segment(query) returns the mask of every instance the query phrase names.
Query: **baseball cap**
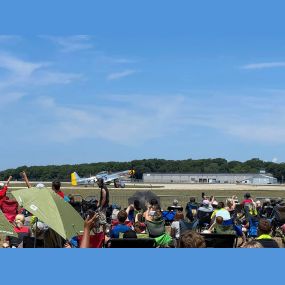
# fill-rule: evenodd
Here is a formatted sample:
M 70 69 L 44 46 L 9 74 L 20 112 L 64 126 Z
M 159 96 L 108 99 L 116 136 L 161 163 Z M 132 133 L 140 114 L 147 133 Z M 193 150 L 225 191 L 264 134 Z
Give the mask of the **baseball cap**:
M 176 198 L 173 202 L 173 205 L 177 206 L 179 202 L 178 201 Z

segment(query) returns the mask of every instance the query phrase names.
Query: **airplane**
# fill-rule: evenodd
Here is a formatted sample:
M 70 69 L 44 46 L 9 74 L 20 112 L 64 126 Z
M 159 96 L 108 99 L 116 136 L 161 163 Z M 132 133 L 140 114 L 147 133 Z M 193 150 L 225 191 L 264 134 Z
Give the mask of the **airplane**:
M 123 177 L 130 176 L 134 175 L 134 170 L 125 170 L 127 171 L 123 171 L 110 174 L 106 171 L 101 172 L 95 175 L 88 178 L 84 177 L 80 177 L 75 171 L 71 175 L 71 182 L 72 186 L 83 185 L 87 186 L 89 185 L 93 185 L 93 187 L 100 177 L 101 178 L 103 179 L 105 184 L 111 184 L 113 181 L 115 189 L 116 188 L 123 188 L 125 187 L 125 183 L 120 179 Z

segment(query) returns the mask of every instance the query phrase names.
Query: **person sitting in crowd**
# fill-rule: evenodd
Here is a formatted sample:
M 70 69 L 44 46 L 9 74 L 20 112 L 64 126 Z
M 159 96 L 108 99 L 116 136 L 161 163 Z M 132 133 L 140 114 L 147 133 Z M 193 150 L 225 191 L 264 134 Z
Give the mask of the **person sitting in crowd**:
M 273 206 L 271 204 L 271 200 L 268 198 L 266 198 L 263 203 L 261 209 L 259 211 L 259 216 L 262 218 L 268 218 L 268 219 L 272 218 L 273 208 Z
M 198 208 L 198 215 L 199 217 L 199 212 L 213 213 L 211 212 L 213 212 L 213 208 L 208 199 L 206 199 L 202 201 L 202 205 Z
M 275 233 L 277 227 L 282 225 L 285 224 L 285 202 L 283 200 L 279 200 L 277 204 L 273 209 L 272 216 L 272 220 L 273 232 Z
M 231 196 L 233 197 L 231 198 L 226 199 L 226 205 L 225 209 L 229 212 L 231 217 L 233 216 L 235 210 L 236 204 L 235 200 L 238 198 L 234 195 L 235 196 Z
M 30 236 L 30 231 L 29 227 L 25 226 L 25 219 L 24 215 L 20 214 L 19 214 L 15 217 L 14 224 L 14 230 L 18 235 L 18 237 L 9 237 L 8 239 L 11 247 L 23 247 L 23 240 L 25 236 Z
M 198 203 L 196 201 L 195 197 L 190 197 L 190 199 L 185 208 L 186 212 L 186 216 L 190 222 L 193 222 L 197 214 L 198 207 Z
M 84 226 L 82 239 L 80 244 L 80 248 L 90 248 L 90 234 L 92 229 L 96 226 L 96 221 L 97 223 L 99 219 L 99 215 L 97 212 L 93 217 L 89 216 L 88 215 L 84 222 Z
M 255 240 L 252 240 L 248 242 L 243 245 L 243 248 L 263 248 L 263 247 L 260 242 L 259 242 Z
M 269 221 L 265 219 L 261 219 L 259 220 L 258 231 L 259 235 L 256 240 L 265 248 L 279 248 L 278 243 L 274 240 L 272 238 L 270 234 L 272 229 Z
M 223 225 L 224 220 L 223 217 L 218 215 L 215 220 L 214 224 L 210 227 L 209 231 L 218 234 L 236 234 L 235 230 L 234 229 L 232 224 Z
M 206 246 L 205 240 L 204 237 L 197 233 L 197 232 L 189 230 L 182 234 L 180 238 L 179 245 L 180 248 L 205 248 Z
M 183 211 L 183 207 L 179 205 L 178 199 L 177 201 L 176 198 L 173 202 L 172 206 L 170 206 L 168 207 L 168 211 Z
M 206 199 L 202 201 L 202 206 L 198 208 L 197 216 L 198 222 L 199 227 L 203 226 L 205 224 L 210 224 L 211 220 L 211 216 L 213 211 L 213 208 L 209 201 L 209 200 Z
M 121 210 L 118 214 L 118 220 L 119 224 L 113 227 L 111 231 L 110 236 L 112 238 L 119 238 L 120 233 L 124 233 L 132 229 L 129 226 L 125 225 L 125 221 L 127 220 L 127 216 L 128 216 L 126 211 L 125 210 Z
M 217 209 L 212 213 L 211 218 L 211 219 L 215 219 L 215 217 L 222 217 L 224 222 L 229 221 L 231 218 L 229 211 L 224 208 L 224 202 L 220 201 L 222 202 L 218 202 Z
M 128 220 L 132 222 L 134 222 L 137 214 L 142 213 L 142 208 L 141 208 L 139 200 L 134 200 L 134 203 L 129 205 L 127 209 L 126 210 L 127 214 L 128 212 Z
M 184 218 L 183 212 L 177 211 L 179 212 L 176 212 L 174 220 L 171 225 L 171 237 L 177 241 L 179 240 L 180 236 L 180 221 L 185 219 Z

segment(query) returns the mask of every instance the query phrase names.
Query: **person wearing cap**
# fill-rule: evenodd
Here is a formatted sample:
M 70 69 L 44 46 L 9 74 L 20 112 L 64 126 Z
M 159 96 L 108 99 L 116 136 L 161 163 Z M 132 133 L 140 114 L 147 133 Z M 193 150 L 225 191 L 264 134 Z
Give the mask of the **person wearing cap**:
M 205 199 L 202 202 L 202 206 L 199 207 L 197 213 L 197 225 L 199 225 L 201 226 L 206 223 L 210 223 L 211 219 L 211 213 L 213 212 L 213 208 L 209 200 Z M 195 226 L 193 227 L 196 227 L 196 223 Z
M 198 212 L 205 212 L 210 213 L 208 212 L 213 212 L 213 208 L 212 205 L 211 205 L 209 200 L 205 199 L 202 202 L 202 206 L 201 206 L 198 208 Z
M 8 190 L 8 187 L 12 178 L 12 176 L 10 176 L 7 181 L 6 183 L 0 183 L 0 200 L 4 198 L 5 196 L 6 198 L 6 194 Z
M 183 211 L 183 207 L 179 205 L 179 203 L 177 199 L 176 198 L 173 202 L 173 205 L 168 207 L 168 211 Z

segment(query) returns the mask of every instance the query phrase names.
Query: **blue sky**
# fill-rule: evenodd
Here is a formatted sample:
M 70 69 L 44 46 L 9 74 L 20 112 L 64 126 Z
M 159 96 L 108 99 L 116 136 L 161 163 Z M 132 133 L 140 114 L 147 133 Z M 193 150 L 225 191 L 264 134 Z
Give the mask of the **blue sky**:
M 61 1 L 55 6 L 51 0 L 47 6 L 31 0 L 28 4 L 19 2 L 16 10 L 12 4 L 3 4 L 0 13 L 0 108 L 1 115 L 0 169 L 25 165 L 39 165 L 107 161 L 114 160 L 123 161 L 145 158 L 156 158 L 176 159 L 222 157 L 231 160 L 245 160 L 255 157 L 270 161 L 284 162 L 285 124 L 284 106 L 285 100 L 285 70 L 284 5 L 281 0 L 267 5 L 254 1 L 243 1 L 233 4 L 228 1 L 181 1 L 145 1 L 138 3 L 131 1 L 96 1 L 73 2 Z

